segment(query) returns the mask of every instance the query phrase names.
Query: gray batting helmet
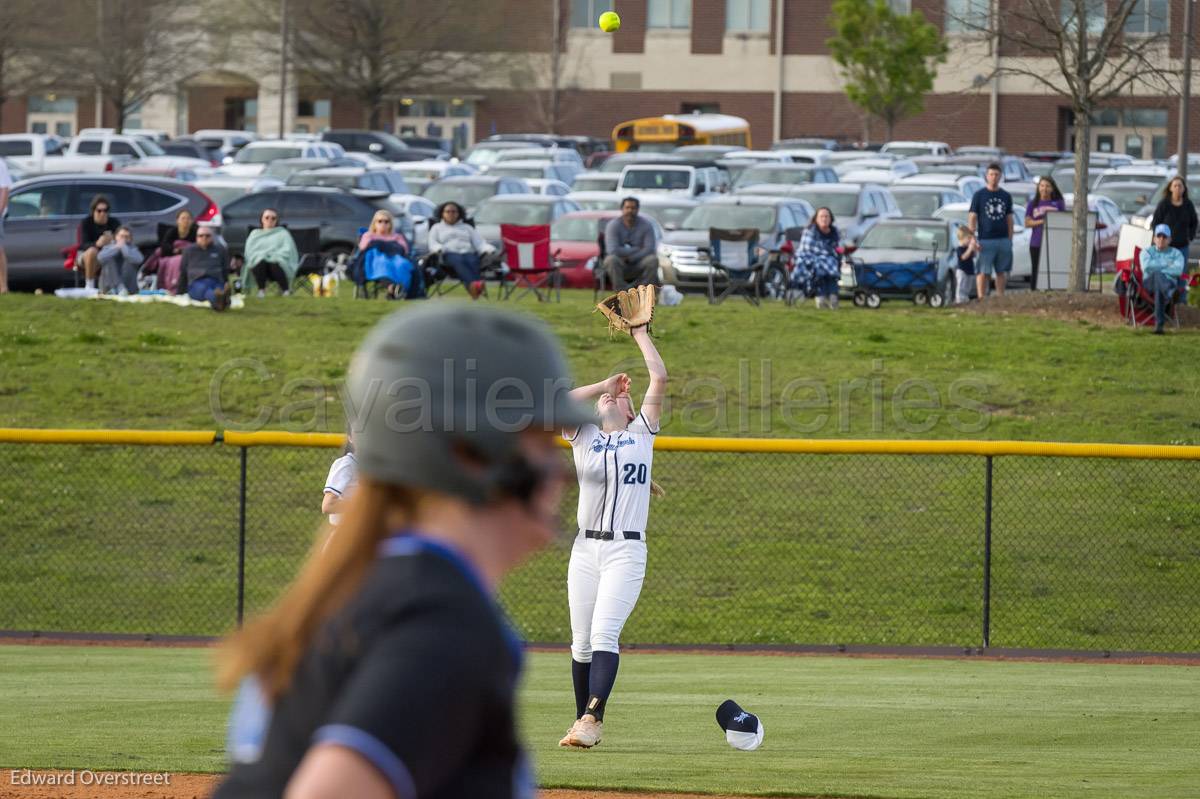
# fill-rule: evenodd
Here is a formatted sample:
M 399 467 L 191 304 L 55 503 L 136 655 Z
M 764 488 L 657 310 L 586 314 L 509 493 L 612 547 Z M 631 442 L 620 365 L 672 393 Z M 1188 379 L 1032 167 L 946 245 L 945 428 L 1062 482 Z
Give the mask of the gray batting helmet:
M 391 314 L 374 328 L 354 356 L 348 379 L 350 405 L 346 413 L 355 432 L 356 455 L 361 473 L 382 482 L 429 489 L 462 497 L 473 504 L 488 501 L 511 475 L 504 474 L 519 459 L 516 434 L 524 430 L 569 428 L 596 421 L 592 410 L 568 396 L 571 386 L 566 359 L 552 333 L 540 322 L 490 308 L 438 304 Z M 478 470 L 465 468 L 464 453 L 480 465 Z

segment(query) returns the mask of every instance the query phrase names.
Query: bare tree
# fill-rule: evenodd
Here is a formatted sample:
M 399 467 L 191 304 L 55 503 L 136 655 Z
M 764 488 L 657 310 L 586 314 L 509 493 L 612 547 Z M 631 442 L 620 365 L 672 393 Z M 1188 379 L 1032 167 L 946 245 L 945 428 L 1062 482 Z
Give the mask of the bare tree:
M 530 130 L 549 133 L 561 133 L 572 117 L 577 113 L 578 100 L 574 93 L 579 87 L 582 64 L 581 50 L 564 50 L 563 46 L 567 37 L 566 17 L 562 15 L 554 15 L 545 52 L 530 51 L 510 58 L 509 78 L 512 87 L 521 93 L 521 102 L 530 122 Z M 551 11 L 556 10 L 556 3 L 551 2 Z
M 43 0 L 41 6 L 48 19 L 71 19 L 73 25 L 59 31 L 58 51 L 70 53 L 47 70 L 57 85 L 97 90 L 116 113 L 115 130 L 121 131 L 129 114 L 156 94 L 174 92 L 179 80 L 205 61 L 206 29 L 200 22 L 200 11 L 189 0 Z
M 1 0 L 0 5 L 0 110 L 12 96 L 25 94 L 43 87 L 48 56 L 54 52 L 55 45 L 49 38 L 45 12 L 39 0 Z
M 400 98 L 424 91 L 445 91 L 480 78 L 497 60 L 488 50 L 503 27 L 500 20 L 504 4 L 471 0 L 440 0 L 436 2 L 408 0 L 288 0 L 289 56 L 300 75 L 339 96 L 355 98 L 363 109 L 363 125 L 375 129 L 382 127 L 386 106 Z M 264 49 L 279 54 L 280 0 L 245 0 L 236 6 L 244 30 L 258 30 Z
M 1092 244 L 1087 241 L 1088 175 L 1090 160 L 1090 128 L 1092 115 L 1107 103 L 1134 94 L 1172 94 L 1180 73 L 1170 65 L 1166 20 L 1161 25 L 1149 24 L 1135 34 L 1126 33 L 1127 23 L 1135 13 L 1148 16 L 1152 4 L 1143 0 L 994 0 L 966 0 L 964 13 L 949 16 L 963 31 L 985 34 L 1003 58 L 996 58 L 989 79 L 1008 74 L 1033 80 L 1052 94 L 1066 98 L 1074 115 L 1075 174 L 1074 178 L 1073 235 L 1069 291 L 1085 291 L 1087 255 Z

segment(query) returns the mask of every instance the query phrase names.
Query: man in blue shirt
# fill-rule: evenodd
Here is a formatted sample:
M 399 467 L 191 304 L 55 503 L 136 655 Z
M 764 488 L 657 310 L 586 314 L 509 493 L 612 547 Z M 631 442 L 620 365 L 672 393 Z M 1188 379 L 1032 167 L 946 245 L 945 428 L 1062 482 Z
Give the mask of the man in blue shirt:
M 977 191 L 972 198 L 968 218 L 968 226 L 978 241 L 980 249 L 976 264 L 977 296 L 982 299 L 987 296 L 989 278 L 994 274 L 997 296 L 1003 296 L 1008 274 L 1012 270 L 1013 260 L 1012 240 L 1013 232 L 1013 203 L 1011 195 L 998 187 L 1002 173 L 999 163 L 988 164 L 986 172 L 986 187 Z
M 1178 287 L 1179 281 L 1185 267 L 1184 255 L 1177 249 L 1171 247 L 1172 232 L 1167 224 L 1158 224 L 1154 230 L 1154 247 L 1141 251 L 1141 265 L 1144 289 L 1154 296 L 1155 316 L 1155 334 L 1163 336 L 1166 308 Z

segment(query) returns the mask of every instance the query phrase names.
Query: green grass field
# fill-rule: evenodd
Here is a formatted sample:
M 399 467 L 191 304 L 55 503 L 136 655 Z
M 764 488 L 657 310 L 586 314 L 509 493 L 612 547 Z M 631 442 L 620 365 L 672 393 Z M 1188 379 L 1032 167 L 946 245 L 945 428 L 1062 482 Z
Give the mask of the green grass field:
M 558 750 L 555 744 L 570 721 L 572 704 L 566 654 L 532 653 L 521 695 L 524 733 L 542 786 L 744 794 L 943 799 L 1119 796 L 1124 799 L 1194 797 L 1200 774 L 1194 743 L 1200 735 L 1200 684 L 1195 667 L 1106 664 L 753 656 L 631 655 L 624 658 L 601 746 L 589 752 Z M 0 723 L 6 731 L 0 767 L 216 772 L 222 770 L 226 701 L 211 690 L 209 650 L 0 646 Z M 717 705 L 730 696 L 761 716 L 766 734 L 762 749 L 748 754 L 728 748 L 712 716 Z
M 1022 317 L 987 317 L 894 304 L 876 312 L 718 306 L 690 296 L 682 306 L 660 310 L 657 339 L 673 375 L 674 406 L 666 431 L 674 434 L 799 435 L 787 426 L 784 385 L 796 378 L 818 381 L 798 396 L 812 401 L 824 385 L 831 406 L 792 413 L 801 422 L 828 417 L 809 437 L 979 437 L 1191 443 L 1199 383 L 1189 331 L 1163 340 L 1116 329 Z M 966 457 L 713 455 L 663 452 L 656 457 L 655 475 L 669 495 L 652 506 L 650 568 L 645 597 L 625 631 L 625 641 L 649 643 L 980 645 L 983 463 Z M 185 449 L 4 445 L 0 450 L 0 510 L 5 514 L 5 558 L 0 561 L 0 628 L 107 632 L 219 634 L 231 626 L 236 604 L 237 451 L 227 448 Z M 0 426 L 214 429 L 213 392 L 230 426 L 275 406 L 268 428 L 341 430 L 337 389 L 356 341 L 392 304 L 349 300 L 271 299 L 228 314 L 11 295 L 0 298 Z M 992 644 L 998 646 L 1197 651 L 1200 643 L 1194 608 L 1200 607 L 1200 504 L 1183 488 L 1196 479 L 1194 463 L 999 459 L 995 467 Z M 255 449 L 249 453 L 247 607 L 252 611 L 269 603 L 305 555 L 320 518 L 317 505 L 332 451 Z M 569 630 L 563 586 L 569 542 L 564 540 L 509 579 L 503 594 L 520 628 L 531 641 L 566 642 Z M 628 339 L 609 339 L 589 312 L 590 294 L 567 292 L 561 305 L 518 305 L 545 317 L 563 337 L 580 379 L 597 379 L 612 368 L 633 369 Z M 917 424 L 929 411 L 894 412 L 892 392 L 905 380 L 925 380 L 942 401 L 957 387 L 986 405 L 987 412 L 941 411 L 930 428 Z M 229 363 L 244 365 L 214 389 L 214 377 Z M 869 387 L 849 391 L 843 408 L 838 388 L 858 379 Z M 573 525 L 573 496 L 564 503 L 564 529 Z M 763 363 L 769 363 L 771 391 L 763 393 Z M 961 432 L 962 424 L 983 421 L 984 430 Z M 876 402 L 871 381 L 879 381 L 884 403 Z M 726 425 L 711 426 L 724 407 Z

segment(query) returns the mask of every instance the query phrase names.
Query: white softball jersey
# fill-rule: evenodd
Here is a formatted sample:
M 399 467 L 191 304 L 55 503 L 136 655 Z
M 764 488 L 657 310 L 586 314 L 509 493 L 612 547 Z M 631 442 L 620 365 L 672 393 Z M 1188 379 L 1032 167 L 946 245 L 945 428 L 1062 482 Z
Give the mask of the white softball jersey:
M 647 564 L 646 535 L 654 438 L 655 434 L 641 413 L 625 430 L 610 434 L 603 433 L 594 425 L 583 425 L 568 439 L 572 444 L 580 491 L 578 510 L 579 531 L 574 542 L 568 568 L 568 595 L 572 633 L 572 658 L 579 662 L 591 662 L 593 651 L 619 652 L 619 637 L 640 596 Z
M 328 473 L 323 493 L 331 493 L 343 499 L 351 492 L 357 483 L 357 462 L 353 453 L 347 453 L 334 461 Z M 329 519 L 331 524 L 336 525 L 340 522 L 341 514 L 330 514 Z
M 576 429 L 573 437 L 564 436 L 571 443 L 579 485 L 578 526 L 581 531 L 614 531 L 617 535 L 629 531 L 645 535 L 650 497 L 650 484 L 654 437 L 658 431 L 651 429 L 643 414 L 639 413 L 626 430 L 607 434 L 591 423 Z

